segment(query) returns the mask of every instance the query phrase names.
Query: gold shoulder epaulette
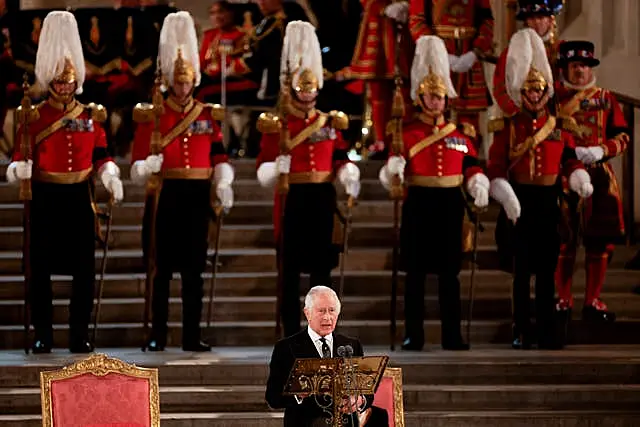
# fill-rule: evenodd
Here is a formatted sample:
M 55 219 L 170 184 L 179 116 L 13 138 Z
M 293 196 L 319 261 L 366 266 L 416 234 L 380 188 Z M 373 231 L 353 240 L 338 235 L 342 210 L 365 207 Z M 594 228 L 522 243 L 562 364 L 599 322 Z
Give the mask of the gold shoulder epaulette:
M 567 131 L 577 136 L 581 135 L 580 129 L 575 118 L 568 116 L 560 116 L 556 119 L 558 119 L 558 124 L 557 128 Z
M 207 107 L 211 109 L 211 116 L 214 120 L 219 121 L 223 121 L 225 116 L 225 111 L 223 106 L 219 104 L 206 104 L 206 108 Z
M 153 112 L 154 108 L 153 104 L 147 103 L 139 103 L 134 106 L 133 112 L 133 120 L 137 123 L 144 123 L 149 122 L 153 120 Z
M 477 138 L 477 132 L 475 126 L 469 123 L 462 123 L 458 126 L 460 127 L 460 131 L 466 136 L 473 139 Z
M 349 125 L 349 118 L 345 113 L 341 111 L 334 110 L 329 112 L 330 122 L 331 127 L 337 130 L 344 130 L 348 129 Z
M 488 132 L 491 133 L 502 131 L 506 126 L 506 121 L 507 119 L 503 117 L 499 118 L 498 118 L 490 120 L 488 124 Z
M 103 105 L 94 103 L 92 102 L 85 107 L 90 111 L 91 119 L 95 121 L 100 123 L 104 123 L 107 119 L 107 110 Z
M 259 117 L 257 123 L 257 129 L 262 133 L 276 133 L 280 131 L 281 127 L 281 122 L 279 117 L 271 113 L 262 113 Z

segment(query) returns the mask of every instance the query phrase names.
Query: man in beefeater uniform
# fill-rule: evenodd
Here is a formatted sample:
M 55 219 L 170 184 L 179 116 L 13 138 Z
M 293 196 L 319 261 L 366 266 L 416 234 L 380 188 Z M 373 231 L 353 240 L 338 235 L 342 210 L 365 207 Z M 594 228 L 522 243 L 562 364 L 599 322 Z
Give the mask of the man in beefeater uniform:
M 364 81 L 370 93 L 373 127 L 375 135 L 375 143 L 368 148 L 371 155 L 383 152 L 390 141 L 386 131 L 387 124 L 391 118 L 391 105 L 393 100 L 396 59 L 396 21 L 403 23 L 407 22 L 406 9 L 399 4 L 395 4 L 390 0 L 360 0 L 363 10 L 358 38 L 350 65 L 336 72 L 335 76 L 338 81 L 353 79 Z M 410 64 L 408 54 L 412 48 L 409 32 L 404 29 L 399 63 L 401 76 L 408 78 Z
M 424 35 L 436 35 L 444 40 L 447 48 L 454 87 L 459 96 L 453 100 L 451 107 L 457 114 L 457 123 L 468 123 L 477 129 L 479 125 L 479 114 L 490 106 L 491 101 L 484 74 L 481 58 L 493 52 L 494 19 L 491 8 L 490 0 L 409 0 L 409 26 L 414 41 Z
M 108 154 L 105 132 L 100 123 L 106 119 L 106 111 L 102 106 L 94 104 L 86 107 L 75 99 L 76 94 L 82 93 L 85 73 L 84 59 L 77 24 L 73 15 L 65 11 L 56 11 L 48 14 L 44 21 L 36 58 L 35 73 L 38 86 L 49 92 L 46 100 L 37 106 L 38 120 L 28 126 L 33 158 L 25 160 L 18 145 L 15 150 L 13 163 L 9 165 L 7 172 L 8 181 L 13 183 L 32 178 L 31 237 L 30 248 L 32 277 L 30 301 L 33 324 L 35 331 L 34 353 L 49 353 L 53 347 L 51 274 L 73 274 L 69 321 L 69 350 L 75 353 L 88 353 L 94 349 L 88 338 L 88 325 L 90 321 L 94 298 L 96 219 L 92 204 L 93 176 L 95 172 L 116 203 L 123 199 L 123 186 L 119 178 L 120 170 Z
M 260 155 L 257 160 L 257 177 L 263 187 L 272 187 L 281 175 L 287 175 L 289 186 L 284 207 L 280 205 L 280 198 L 277 192 L 274 213 L 274 224 L 276 240 L 282 235 L 282 271 L 283 281 L 281 313 L 286 337 L 300 331 L 300 319 L 299 282 L 301 273 L 309 273 L 311 277 L 311 287 L 318 285 L 331 286 L 330 272 L 338 263 L 338 251 L 333 241 L 334 219 L 336 212 L 336 190 L 333 184 L 335 177 L 343 185 L 348 195 L 357 198 L 360 188 L 360 170 L 347 157 L 348 144 L 343 139 L 339 131 L 348 127 L 348 119 L 344 113 L 335 111 L 326 114 L 315 109 L 316 98 L 323 85 L 323 70 L 320 46 L 312 24 L 294 20 L 287 26 L 282 56 L 282 86 L 286 118 L 265 114 L 261 115 L 258 126 L 262 134 Z M 283 119 L 287 124 L 290 138 L 285 151 L 280 147 Z M 291 74 L 291 81 L 287 83 L 287 74 Z M 281 209 L 285 210 L 280 224 Z
M 594 57 L 594 44 L 587 41 L 568 41 L 561 44 L 558 63 L 563 77 L 557 86 L 557 111 L 560 116 L 575 118 L 578 126 L 575 137 L 577 158 L 585 164 L 594 186 L 594 195 L 578 208 L 579 201 L 571 194 L 568 201 L 571 218 L 573 241 L 562 247 L 556 274 L 556 284 L 559 296 L 558 310 L 567 312 L 569 320 L 573 301 L 571 288 L 576 254 L 577 238 L 580 222 L 584 221 L 583 240 L 586 251 L 585 267 L 586 271 L 585 299 L 582 314 L 584 319 L 614 321 L 615 316 L 600 298 L 609 258 L 613 250 L 613 240 L 621 238 L 624 234 L 624 222 L 620 192 L 613 169 L 607 161 L 624 153 L 630 140 L 626 121 L 616 98 L 608 91 L 598 87 L 592 69 L 601 63 Z
M 382 184 L 389 189 L 395 175 L 408 185 L 407 196 L 403 206 L 401 233 L 401 255 L 407 274 L 405 282 L 405 338 L 403 350 L 422 350 L 424 343 L 424 291 L 426 274 L 438 275 L 440 309 L 442 325 L 442 347 L 447 350 L 469 350 L 469 345 L 463 342 L 460 331 L 461 312 L 459 275 L 462 259 L 462 231 L 465 209 L 463 183 L 479 208 L 488 206 L 489 181 L 478 165 L 477 153 L 472 138 L 477 132 L 467 123 L 460 126 L 446 121 L 443 114 L 448 100 L 457 96 L 451 80 L 447 50 L 444 42 L 436 36 L 423 36 L 418 39 L 412 70 L 412 99 L 422 110 L 418 120 L 405 127 L 403 133 L 404 150 L 401 155 L 392 156 L 378 174 Z
M 233 206 L 233 192 L 231 186 L 234 179 L 234 170 L 230 164 L 221 141 L 221 133 L 218 121 L 223 117 L 218 106 L 203 104 L 193 98 L 193 90 L 201 83 L 197 40 L 193 18 L 185 11 L 168 14 L 162 27 L 159 48 L 159 59 L 168 96 L 164 103 L 160 121 L 161 145 L 159 154 L 152 153 L 150 145 L 151 136 L 154 131 L 154 107 L 143 104 L 134 108 L 134 120 L 138 122 L 132 154 L 131 180 L 143 185 L 152 174 L 159 174 L 162 179 L 154 230 L 149 229 L 150 206 L 146 207 L 143 238 L 153 231 L 156 237 L 156 271 L 153 286 L 152 315 L 152 334 L 147 348 L 151 351 L 163 351 L 166 345 L 170 282 L 174 271 L 179 272 L 182 280 L 183 318 L 182 348 L 186 351 L 208 351 L 212 348 L 201 340 L 200 322 L 202 309 L 203 285 L 202 274 L 206 267 L 208 240 L 208 229 L 212 214 L 210 195 L 211 185 L 215 186 L 216 194 L 224 208 L 229 209 Z
M 534 30 L 543 40 L 548 59 L 553 75 L 555 81 L 558 81 L 558 69 L 556 64 L 558 53 L 558 47 L 562 41 L 556 39 L 556 16 L 561 12 L 563 5 L 563 0 L 518 0 L 519 10 L 515 18 L 524 22 L 526 27 Z M 519 110 L 518 106 L 514 104 L 508 94 L 505 71 L 506 65 L 507 49 L 505 49 L 500 56 L 494 72 L 492 93 L 494 98 L 506 116 L 510 116 L 517 113 Z
M 535 311 L 538 348 L 553 349 L 563 346 L 557 339 L 554 304 L 554 275 L 560 249 L 559 225 L 561 220 L 559 202 L 562 191 L 559 178 L 564 177 L 568 179 L 569 188 L 583 198 L 589 197 L 593 191 L 591 180 L 582 163 L 577 158 L 572 134 L 559 128 L 559 119 L 551 115 L 547 105 L 554 92 L 552 74 L 542 40 L 534 30 L 527 28 L 516 33 L 512 38 L 508 48 L 506 68 L 511 83 L 507 88 L 514 104 L 520 106 L 520 112 L 508 118 L 496 119 L 490 123 L 490 131 L 495 131 L 494 140 L 489 152 L 488 175 L 491 180 L 491 196 L 503 206 L 502 217 L 512 222 L 514 284 L 513 282 L 514 348 L 530 348 L 533 340 L 530 322 L 530 279 L 535 274 Z

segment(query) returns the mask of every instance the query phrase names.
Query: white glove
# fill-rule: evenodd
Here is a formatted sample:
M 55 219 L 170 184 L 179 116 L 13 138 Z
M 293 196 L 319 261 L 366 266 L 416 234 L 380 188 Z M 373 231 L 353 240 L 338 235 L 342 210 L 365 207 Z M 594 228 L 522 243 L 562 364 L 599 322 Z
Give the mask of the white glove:
M 477 60 L 477 56 L 474 51 L 470 51 L 460 56 L 458 61 L 456 65 L 453 69 L 454 72 L 460 73 L 464 73 L 470 70 Z
M 392 178 L 396 175 L 398 175 L 402 184 L 404 181 L 404 172 L 406 164 L 406 160 L 401 156 L 393 156 L 388 159 L 386 164 L 381 169 L 379 173 L 379 179 L 381 183 L 385 189 L 390 190 L 391 186 Z
M 409 13 L 409 7 L 408 2 L 396 2 L 387 6 L 384 11 L 385 15 L 390 18 L 403 24 L 407 22 Z
M 571 173 L 569 179 L 569 183 L 570 189 L 578 194 L 581 198 L 587 198 L 591 196 L 593 192 L 593 188 L 589 174 L 583 169 L 578 169 Z
M 26 161 L 16 161 L 9 164 L 6 171 L 7 181 L 12 184 L 20 180 L 26 180 L 31 179 L 32 175 L 32 170 L 33 160 L 28 160 Z
M 235 172 L 232 166 L 229 163 L 225 162 L 216 165 L 214 169 L 214 181 L 216 185 L 216 194 L 223 207 L 228 210 L 233 206 L 234 198 L 233 190 L 231 186 L 235 178 Z
M 479 208 L 484 208 L 488 206 L 489 202 L 489 196 L 490 184 L 489 180 L 485 175 L 481 173 L 477 173 L 470 178 L 467 183 L 467 190 L 470 195 L 474 198 L 474 205 Z
M 448 57 L 449 61 L 450 69 L 455 72 L 457 68 L 460 61 L 460 57 L 457 56 L 452 54 L 449 54 Z
M 120 179 L 120 170 L 116 164 L 112 161 L 108 161 L 100 169 L 99 173 L 100 179 L 105 188 L 111 195 L 115 203 L 120 203 L 123 199 L 123 185 Z
M 157 155 L 150 155 L 144 160 L 135 161 L 131 168 L 130 175 L 131 180 L 136 184 L 141 185 L 145 183 L 147 179 L 151 174 L 159 172 L 161 168 L 163 161 L 163 154 Z
M 276 162 L 276 166 L 277 174 L 289 174 L 290 172 L 291 160 L 291 156 L 289 155 L 281 155 L 276 158 L 275 164 Z
M 601 160 L 604 156 L 604 149 L 599 146 L 594 146 L 592 147 L 577 147 L 575 151 L 576 151 L 576 155 L 578 159 L 585 164 L 592 164 L 597 162 Z
M 502 205 L 508 218 L 515 224 L 521 213 L 521 206 L 513 189 L 509 182 L 503 178 L 494 178 L 490 184 L 490 195 Z
M 354 163 L 348 163 L 341 167 L 338 173 L 338 178 L 341 183 L 344 187 L 347 194 L 352 197 L 357 198 L 360 192 L 361 187 L 360 180 L 360 170 Z

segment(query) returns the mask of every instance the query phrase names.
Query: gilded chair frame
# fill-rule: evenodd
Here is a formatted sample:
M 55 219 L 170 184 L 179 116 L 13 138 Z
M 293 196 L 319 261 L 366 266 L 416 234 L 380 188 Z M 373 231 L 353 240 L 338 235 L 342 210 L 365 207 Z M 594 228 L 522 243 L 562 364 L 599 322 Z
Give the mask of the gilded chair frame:
M 69 379 L 89 373 L 95 376 L 105 376 L 111 373 L 121 374 L 125 376 L 148 380 L 149 384 L 150 427 L 160 427 L 159 393 L 158 368 L 142 368 L 102 354 L 95 353 L 86 358 L 56 370 L 40 372 L 40 381 L 42 416 L 42 427 L 54 427 L 53 421 L 51 388 L 54 381 Z
M 393 383 L 393 394 L 394 416 L 394 427 L 405 427 L 403 397 L 403 383 L 402 368 L 393 368 L 387 367 L 384 372 L 383 377 L 391 378 Z

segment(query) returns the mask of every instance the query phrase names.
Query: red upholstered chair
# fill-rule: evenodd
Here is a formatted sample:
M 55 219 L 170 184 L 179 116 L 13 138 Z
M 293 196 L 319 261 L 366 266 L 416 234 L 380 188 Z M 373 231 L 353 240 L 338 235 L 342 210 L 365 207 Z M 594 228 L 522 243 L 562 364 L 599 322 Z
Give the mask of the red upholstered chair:
M 403 391 L 402 386 L 402 372 L 401 368 L 391 368 L 387 367 L 381 380 L 375 395 L 373 406 L 362 414 L 360 425 L 362 427 L 382 427 L 383 420 L 386 418 L 389 422 L 384 427 L 404 427 Z M 386 417 L 384 413 L 386 410 Z
M 159 403 L 158 370 L 138 367 L 102 354 L 93 354 L 87 358 L 58 370 L 41 372 L 41 399 L 43 427 L 156 427 L 160 426 Z

